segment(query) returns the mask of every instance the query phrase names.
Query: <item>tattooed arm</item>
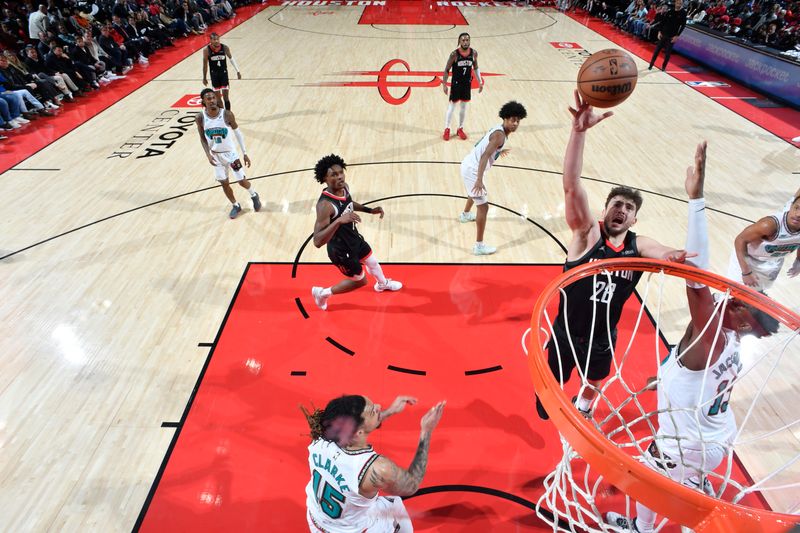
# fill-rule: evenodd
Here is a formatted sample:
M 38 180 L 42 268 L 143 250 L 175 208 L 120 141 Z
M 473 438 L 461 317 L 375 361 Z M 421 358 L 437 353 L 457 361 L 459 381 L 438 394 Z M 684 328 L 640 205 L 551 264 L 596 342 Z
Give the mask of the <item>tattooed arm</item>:
M 403 469 L 386 457 L 380 456 L 374 461 L 361 481 L 359 492 L 364 497 L 373 498 L 380 490 L 390 495 L 403 496 L 409 496 L 417 491 L 426 471 L 431 435 L 433 430 L 439 422 L 446 402 L 442 401 L 432 408 L 423 418 L 421 422 L 422 429 L 417 450 L 413 459 L 408 469 Z

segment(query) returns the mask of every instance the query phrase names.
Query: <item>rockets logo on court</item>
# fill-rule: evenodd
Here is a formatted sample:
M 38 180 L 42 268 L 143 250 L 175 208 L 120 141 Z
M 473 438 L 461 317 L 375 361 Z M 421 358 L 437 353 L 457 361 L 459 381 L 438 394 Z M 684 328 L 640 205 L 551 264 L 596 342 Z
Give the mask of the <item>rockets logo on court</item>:
M 385 102 L 391 105 L 401 105 L 409 99 L 412 88 L 440 88 L 442 83 L 442 71 L 412 71 L 408 63 L 401 59 L 392 59 L 383 65 L 379 71 L 350 71 L 337 73 L 333 75 L 356 77 L 351 81 L 337 81 L 306 84 L 307 87 L 364 87 L 377 88 L 380 96 Z M 482 78 L 497 76 L 503 76 L 500 73 L 481 73 Z M 473 74 L 472 85 L 473 90 L 478 88 L 478 81 Z

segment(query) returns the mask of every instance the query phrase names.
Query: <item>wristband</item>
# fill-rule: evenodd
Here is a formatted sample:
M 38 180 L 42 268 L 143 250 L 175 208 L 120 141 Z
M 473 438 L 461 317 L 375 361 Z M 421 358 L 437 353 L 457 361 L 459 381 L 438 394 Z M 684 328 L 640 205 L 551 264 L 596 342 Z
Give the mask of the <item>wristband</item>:
M 743 278 L 745 276 L 748 276 L 752 274 L 754 272 L 750 271 L 749 272 L 743 273 L 742 274 Z

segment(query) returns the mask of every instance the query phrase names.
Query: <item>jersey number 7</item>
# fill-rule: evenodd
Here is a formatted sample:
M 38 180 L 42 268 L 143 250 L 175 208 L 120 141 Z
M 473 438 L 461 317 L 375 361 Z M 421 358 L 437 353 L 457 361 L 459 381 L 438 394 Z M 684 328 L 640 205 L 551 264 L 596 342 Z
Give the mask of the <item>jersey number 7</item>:
M 320 490 L 320 484 L 322 477 L 318 470 L 313 470 L 313 489 L 320 507 L 324 513 L 333 519 L 338 519 L 342 514 L 345 499 L 344 495 L 326 482 Z

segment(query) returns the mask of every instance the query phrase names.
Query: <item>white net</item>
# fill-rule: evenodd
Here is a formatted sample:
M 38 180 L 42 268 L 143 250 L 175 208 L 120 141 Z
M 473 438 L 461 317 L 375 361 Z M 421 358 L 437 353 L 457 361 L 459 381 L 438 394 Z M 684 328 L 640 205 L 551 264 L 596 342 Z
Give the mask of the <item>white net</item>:
M 578 398 L 588 389 L 596 391 L 587 418 L 598 432 L 644 467 L 721 501 L 788 514 L 800 513 L 800 408 L 799 370 L 796 362 L 800 351 L 800 331 L 781 326 L 776 334 L 759 339 L 739 336 L 723 328 L 721 317 L 731 301 L 720 291 L 714 312 L 703 330 L 716 331 L 723 353 L 703 370 L 687 371 L 682 363 L 684 354 L 695 346 L 694 342 L 673 350 L 664 339 L 678 343 L 689 321 L 684 279 L 663 272 L 644 274 L 638 288 L 642 300 L 638 310 L 629 305 L 624 310 L 614 351 L 609 314 L 594 312 L 591 319 L 606 322 L 605 332 L 612 347 L 611 373 L 597 388 L 586 378 L 590 356 L 581 361 L 573 341 L 552 344 L 561 358 L 570 356 L 577 366 L 570 381 L 560 386 L 565 398 Z M 632 498 L 605 481 L 598 465 L 588 465 L 560 431 L 563 456 L 544 482 L 544 493 L 537 502 L 537 514 L 556 531 L 619 531 L 625 529 L 606 516 L 613 511 L 629 522 L 644 510 Z M 538 356 L 547 359 L 547 343 L 555 336 L 553 326 L 559 294 L 567 307 L 571 304 L 563 287 L 550 295 L 531 340 L 542 348 Z M 654 531 L 678 531 L 678 524 L 667 516 L 657 516 L 653 524 Z M 610 271 L 597 269 L 594 278 L 611 282 Z M 649 524 L 638 518 L 639 529 L 649 531 Z M 557 374 L 564 376 L 561 363 Z

